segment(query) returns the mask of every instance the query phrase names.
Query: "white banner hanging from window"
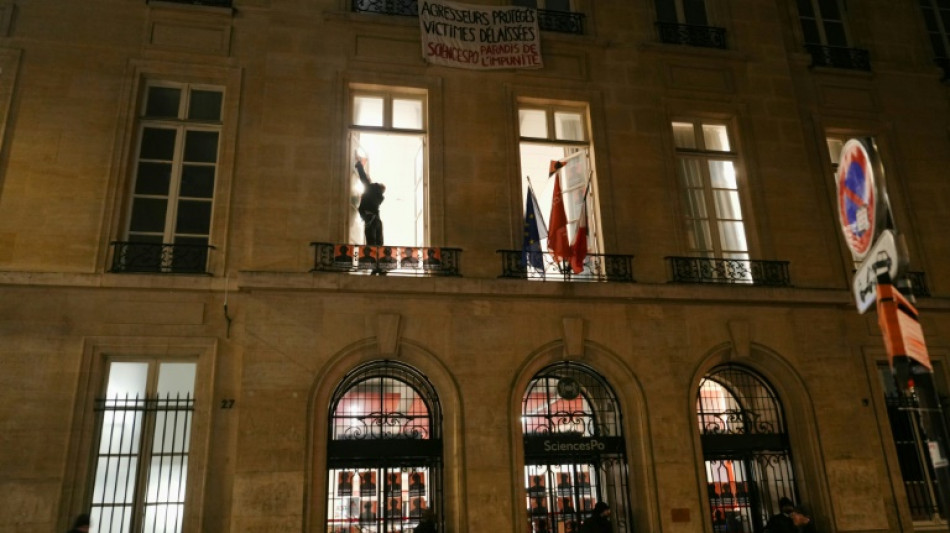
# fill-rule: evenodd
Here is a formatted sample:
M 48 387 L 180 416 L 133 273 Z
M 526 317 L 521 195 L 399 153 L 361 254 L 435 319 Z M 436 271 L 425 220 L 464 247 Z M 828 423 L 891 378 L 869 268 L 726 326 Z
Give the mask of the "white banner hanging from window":
M 479 70 L 517 68 L 536 69 L 543 67 L 540 49 L 540 34 L 538 24 L 538 13 L 536 9 L 510 6 L 476 6 L 440 0 L 435 1 L 418 0 L 423 58 L 429 63 L 446 66 Z

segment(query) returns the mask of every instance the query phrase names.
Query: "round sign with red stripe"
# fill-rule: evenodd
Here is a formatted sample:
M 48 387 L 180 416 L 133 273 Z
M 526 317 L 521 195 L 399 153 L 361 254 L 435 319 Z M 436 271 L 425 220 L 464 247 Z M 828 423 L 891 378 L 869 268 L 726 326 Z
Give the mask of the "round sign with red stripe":
M 837 196 L 839 220 L 846 241 L 856 260 L 862 260 L 871 248 L 882 224 L 880 219 L 883 212 L 879 212 L 874 166 L 871 155 L 863 142 L 857 139 L 850 139 L 842 148 L 836 176 Z

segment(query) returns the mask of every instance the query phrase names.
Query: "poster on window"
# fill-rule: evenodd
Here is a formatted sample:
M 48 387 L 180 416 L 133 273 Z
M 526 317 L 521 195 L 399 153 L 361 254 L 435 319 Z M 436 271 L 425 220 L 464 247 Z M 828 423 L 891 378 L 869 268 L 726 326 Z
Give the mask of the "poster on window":
M 440 0 L 419 0 L 418 5 L 423 57 L 428 63 L 452 67 L 482 70 L 491 69 L 537 69 L 543 66 L 540 48 L 540 37 L 537 9 L 512 6 L 490 6 L 470 5 Z

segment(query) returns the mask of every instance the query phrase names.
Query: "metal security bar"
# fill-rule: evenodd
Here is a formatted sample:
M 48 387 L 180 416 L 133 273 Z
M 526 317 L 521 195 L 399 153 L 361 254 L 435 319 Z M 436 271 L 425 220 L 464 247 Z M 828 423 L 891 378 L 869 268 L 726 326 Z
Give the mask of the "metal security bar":
M 522 424 L 525 452 L 525 502 L 530 532 L 576 532 L 598 501 L 607 502 L 613 510 L 611 518 L 618 533 L 630 532 L 631 522 L 628 500 L 629 487 L 620 409 L 613 391 L 602 377 L 586 366 L 571 362 L 552 365 L 540 371 L 528 385 L 522 403 Z
M 435 276 L 461 276 L 460 269 L 461 249 L 442 247 L 392 246 L 374 246 L 354 244 L 339 244 L 320 242 L 312 242 L 315 251 L 313 271 L 330 272 L 344 272 L 368 275 Z
M 367 363 L 344 377 L 331 402 L 328 448 L 329 475 L 327 530 L 331 532 L 368 532 L 411 531 L 430 513 L 437 523 L 441 521 L 442 493 L 441 467 L 442 463 L 441 408 L 433 386 L 426 378 L 407 365 L 387 360 Z
M 936 476 L 925 445 L 927 437 L 920 422 L 918 414 L 920 406 L 916 397 L 908 397 L 899 394 L 885 395 L 889 421 L 897 453 L 900 470 L 911 513 L 914 521 L 932 521 L 939 515 L 936 480 Z
M 750 370 L 737 365 L 724 365 L 715 368 L 702 380 L 697 392 L 696 410 L 704 458 L 711 522 L 716 532 L 761 532 L 769 517 L 779 512 L 779 498 L 787 497 L 798 503 L 798 494 L 783 408 L 770 385 Z
M 208 245 L 186 244 L 172 244 L 132 242 L 117 242 L 112 242 L 113 248 L 112 265 L 110 271 L 116 273 L 154 273 L 177 274 L 208 274 L 207 265 L 209 253 L 215 247 Z
M 120 398 L 96 399 L 95 404 L 100 432 L 96 462 L 97 466 L 91 506 L 92 522 L 97 524 L 99 532 L 141 531 L 175 533 L 182 531 L 185 500 L 191 427 L 195 401 L 188 395 L 168 395 L 163 397 L 141 398 L 137 396 Z
M 791 282 L 788 267 L 789 261 L 775 261 L 694 257 L 681 257 L 671 256 L 665 258 L 669 261 L 671 281 L 679 283 L 721 283 L 778 286 L 791 286 Z
M 868 50 L 855 48 L 832 46 L 828 46 L 817 44 L 805 44 L 804 46 L 807 52 L 811 55 L 812 61 L 811 67 L 827 67 L 843 69 L 866 71 L 871 71 L 870 56 Z
M 575 273 L 570 264 L 555 262 L 551 254 L 546 252 L 527 252 L 538 258 L 543 268 L 536 268 L 525 263 L 524 253 L 520 250 L 498 250 L 502 261 L 502 271 L 501 278 L 528 279 L 537 280 L 592 282 L 634 282 L 632 267 L 633 255 L 607 254 L 588 254 L 584 262 L 584 267 L 580 273 Z
M 727 49 L 726 38 L 726 32 L 724 28 L 663 22 L 656 22 L 661 43 L 677 44 L 690 46 L 723 49 Z

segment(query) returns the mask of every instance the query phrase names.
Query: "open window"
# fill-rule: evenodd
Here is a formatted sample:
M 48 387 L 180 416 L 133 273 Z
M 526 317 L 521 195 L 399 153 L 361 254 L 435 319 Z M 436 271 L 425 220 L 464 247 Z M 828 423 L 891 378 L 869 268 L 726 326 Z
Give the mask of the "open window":
M 369 180 L 385 185 L 384 201 L 378 206 L 385 244 L 389 246 L 420 247 L 428 244 L 427 219 L 427 96 L 424 90 L 384 87 L 352 86 L 350 93 L 350 107 L 348 165 L 347 171 L 349 208 L 347 238 L 352 244 L 365 244 L 364 222 L 359 213 L 360 202 L 366 186 L 361 182 L 355 163 L 360 162 Z

